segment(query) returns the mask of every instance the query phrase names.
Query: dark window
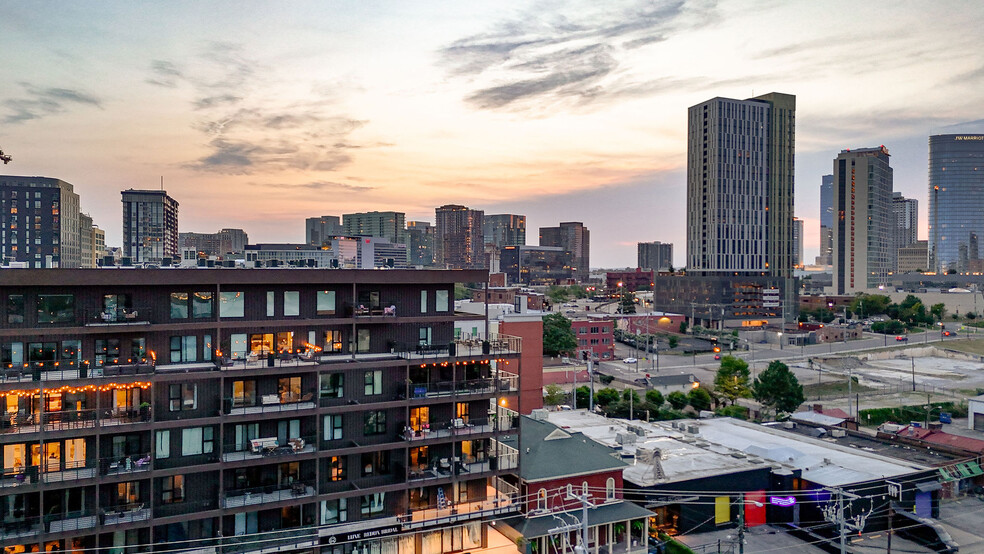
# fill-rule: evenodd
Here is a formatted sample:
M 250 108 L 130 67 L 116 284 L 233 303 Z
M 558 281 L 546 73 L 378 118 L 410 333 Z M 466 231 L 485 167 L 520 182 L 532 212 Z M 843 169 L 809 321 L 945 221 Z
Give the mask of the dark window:
M 192 294 L 192 307 L 193 317 L 197 319 L 212 318 L 213 314 L 213 293 L 209 292 L 196 292 Z
M 383 475 L 389 473 L 389 451 L 377 451 L 375 452 L 362 453 L 361 458 L 362 476 Z
M 197 384 L 173 384 L 169 386 L 169 411 L 173 412 L 187 410 L 193 410 L 197 408 Z
M 325 374 L 320 376 L 320 397 L 325 398 L 342 398 L 344 395 L 344 373 L 333 373 L 331 374 Z
M 188 294 L 183 292 L 178 292 L 170 294 L 170 315 L 171 319 L 187 319 L 189 315 L 188 310 Z
M 68 323 L 74 321 L 74 295 L 39 295 L 37 302 L 38 324 L 56 323 Z
M 373 370 L 364 372 L 364 392 L 366 396 L 378 395 L 382 393 L 382 370 Z
M 25 306 L 24 295 L 7 295 L 7 324 L 20 324 L 24 323 L 25 311 Z
M 384 434 L 386 431 L 386 411 L 370 411 L 365 413 L 365 418 L 364 435 L 369 435 Z

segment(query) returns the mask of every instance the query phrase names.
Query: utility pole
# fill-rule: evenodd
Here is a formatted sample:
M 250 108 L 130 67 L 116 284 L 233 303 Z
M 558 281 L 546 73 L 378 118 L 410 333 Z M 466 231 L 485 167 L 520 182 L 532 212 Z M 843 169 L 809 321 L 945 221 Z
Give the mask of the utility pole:
M 850 518 L 849 522 L 845 515 L 844 499 L 855 500 L 859 500 L 861 497 L 855 494 L 843 491 L 840 487 L 824 488 L 823 490 L 836 495 L 836 503 L 825 506 L 822 510 L 825 520 L 838 526 L 840 549 L 841 554 L 846 554 L 846 529 L 861 532 L 863 529 L 866 521 L 873 511 L 873 508 L 861 515 Z
M 580 524 L 572 524 L 548 530 L 549 534 L 567 533 L 579 529 L 581 533 L 581 543 L 580 547 L 575 548 L 575 552 L 587 554 L 589 552 L 588 545 L 588 507 L 595 507 L 590 501 L 590 495 L 585 491 L 581 495 L 567 494 L 566 500 L 577 500 L 581 502 L 582 513 Z
M 588 375 L 589 380 L 590 384 L 589 403 L 589 411 L 593 413 L 594 406 L 593 403 L 594 390 L 593 367 L 593 361 L 590 357 L 587 361 Z
M 914 357 L 910 355 L 910 359 L 912 372 L 912 391 L 914 392 L 916 389 L 915 366 L 914 368 Z
M 745 504 L 743 496 L 739 495 L 739 527 L 738 532 L 739 554 L 744 554 L 744 547 L 745 539 L 744 541 L 745 527 Z

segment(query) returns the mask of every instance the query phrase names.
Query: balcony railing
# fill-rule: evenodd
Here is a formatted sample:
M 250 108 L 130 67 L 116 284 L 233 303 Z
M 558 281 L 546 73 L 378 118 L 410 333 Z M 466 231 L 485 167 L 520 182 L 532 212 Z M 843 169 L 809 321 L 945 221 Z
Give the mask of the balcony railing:
M 301 549 L 311 548 L 317 545 L 318 538 L 315 530 L 310 528 L 298 528 L 251 534 L 239 537 L 235 536 L 221 538 L 221 546 L 218 551 L 227 554 L 246 554 L 250 552 L 289 552 Z
M 59 469 L 52 468 L 50 463 L 44 468 L 47 470 L 41 473 L 42 482 L 47 483 L 61 482 L 92 478 L 96 477 L 97 472 L 96 463 L 85 460 L 72 462 L 64 462 Z
M 462 381 L 448 381 L 428 383 L 410 383 L 409 388 L 410 398 L 428 398 L 454 396 L 477 395 L 490 394 L 496 392 L 496 380 L 491 378 L 485 378 Z
M 493 420 L 489 419 L 478 419 L 472 418 L 467 421 L 459 418 L 443 423 L 431 423 L 419 430 L 406 427 L 400 437 L 407 441 L 416 441 L 490 433 L 494 431 Z
M 225 444 L 223 448 L 222 461 L 226 462 L 252 460 L 274 457 L 287 457 L 316 452 L 316 448 L 317 436 L 306 436 L 304 437 L 288 439 L 285 443 L 281 444 L 276 437 L 261 438 L 248 440 L 242 443 L 233 442 Z
M 5 517 L 0 525 L 0 540 L 7 540 L 22 537 L 33 537 L 37 535 L 40 529 L 41 523 L 41 517 L 11 518 Z
M 398 517 L 405 530 L 447 525 L 457 522 L 502 515 L 518 512 L 521 508 L 518 491 L 514 487 L 509 491 L 487 487 L 487 497 L 483 500 L 453 504 L 445 508 L 432 508 L 414 509 L 411 513 Z
M 145 503 L 130 503 L 108 508 L 102 511 L 102 525 L 116 525 L 144 521 L 150 519 L 151 515 L 151 510 L 147 507 Z
M 151 308 L 146 306 L 141 306 L 137 307 L 96 310 L 87 310 L 84 315 L 84 325 L 89 326 L 132 325 L 145 325 L 149 324 L 153 321 Z
M 125 456 L 100 458 L 99 463 L 99 470 L 102 475 L 112 476 L 123 475 L 129 475 L 148 471 L 152 469 L 153 465 L 153 461 L 150 453 L 143 453 Z
M 496 456 L 497 460 L 497 467 L 492 469 L 504 470 L 515 469 L 519 466 L 519 450 L 494 439 L 491 439 L 489 448 L 490 456 Z
M 237 398 L 223 398 L 223 412 L 228 415 L 239 415 L 269 413 L 289 412 L 315 408 L 315 393 L 306 393 L 298 397 L 287 395 L 280 395 L 276 394 L 262 395 L 255 399 Z
M 72 430 L 90 428 L 97 426 L 114 426 L 147 422 L 151 420 L 151 408 L 134 409 L 100 410 L 67 410 L 28 414 L 12 414 L 0 419 L 0 432 L 7 433 L 32 433 L 41 431 L 43 426 L 43 431 Z
M 423 360 L 446 357 L 497 356 L 518 354 L 522 352 L 522 338 L 502 334 L 490 336 L 489 340 L 475 339 L 458 339 L 446 344 L 397 344 L 394 348 L 394 352 L 407 360 Z
M 221 500 L 221 507 L 230 508 L 264 504 L 307 497 L 315 495 L 314 483 L 302 481 L 287 485 L 275 485 L 227 490 Z
M 80 511 L 61 514 L 48 515 L 44 517 L 46 531 L 52 533 L 89 529 L 95 527 L 99 524 L 99 518 L 97 513 Z

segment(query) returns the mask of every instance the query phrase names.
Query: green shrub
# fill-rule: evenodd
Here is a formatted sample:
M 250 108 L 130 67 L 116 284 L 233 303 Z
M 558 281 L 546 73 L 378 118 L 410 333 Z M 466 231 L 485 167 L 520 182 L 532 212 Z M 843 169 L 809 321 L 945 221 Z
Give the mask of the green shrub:
M 724 417 L 732 417 L 737 419 L 748 420 L 749 414 L 748 408 L 737 405 L 733 405 L 720 408 L 715 411 L 715 414 Z

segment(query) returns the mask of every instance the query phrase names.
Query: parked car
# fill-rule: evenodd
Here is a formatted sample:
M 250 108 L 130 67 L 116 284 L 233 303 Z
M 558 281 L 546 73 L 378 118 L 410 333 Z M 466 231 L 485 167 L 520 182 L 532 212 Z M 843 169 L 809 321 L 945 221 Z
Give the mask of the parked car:
M 896 341 L 899 342 L 906 342 L 908 341 L 908 337 L 902 336 L 900 335 L 896 337 Z
M 638 362 L 637 358 L 629 357 L 624 359 L 623 358 L 623 363 L 629 364 L 633 364 Z

